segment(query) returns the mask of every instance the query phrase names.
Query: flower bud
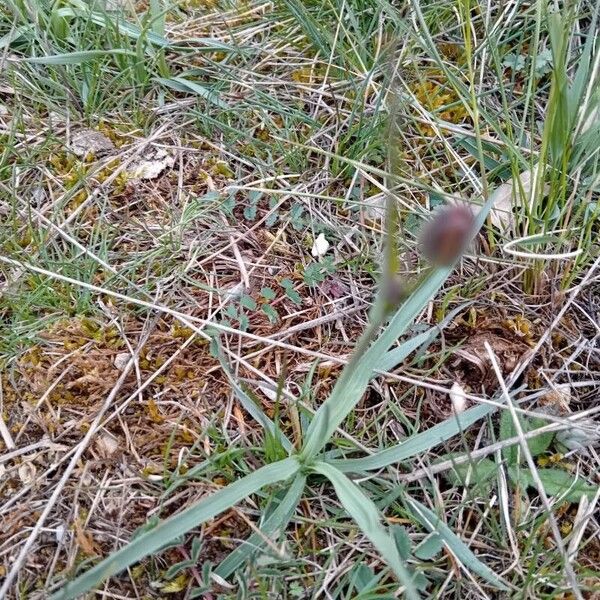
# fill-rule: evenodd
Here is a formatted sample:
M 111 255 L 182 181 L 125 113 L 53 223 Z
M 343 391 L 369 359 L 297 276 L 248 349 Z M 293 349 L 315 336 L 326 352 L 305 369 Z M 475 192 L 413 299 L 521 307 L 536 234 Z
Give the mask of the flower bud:
M 465 205 L 447 206 L 436 213 L 431 220 L 426 223 L 422 229 L 419 240 L 421 249 L 425 257 L 432 263 L 439 266 L 449 266 L 459 257 L 469 242 L 473 231 L 474 219 L 472 211 Z

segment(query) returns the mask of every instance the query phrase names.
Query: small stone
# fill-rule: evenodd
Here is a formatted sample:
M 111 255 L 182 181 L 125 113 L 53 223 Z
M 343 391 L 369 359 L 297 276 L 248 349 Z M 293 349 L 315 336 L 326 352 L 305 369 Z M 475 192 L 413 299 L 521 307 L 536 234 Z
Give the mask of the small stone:
M 131 356 L 129 353 L 125 352 L 126 353 L 120 353 L 115 356 L 114 360 L 114 364 L 116 368 L 120 371 L 124 371 L 126 367 L 130 360 Z
M 150 148 L 144 155 L 141 160 L 136 163 L 128 172 L 128 176 L 134 180 L 149 180 L 157 178 L 160 175 L 168 168 L 172 168 L 175 162 L 173 157 L 165 150 L 161 148 Z
M 91 155 L 97 158 L 115 151 L 115 147 L 112 141 L 106 136 L 100 132 L 92 129 L 82 129 L 73 134 L 69 148 L 75 155 L 81 158 Z

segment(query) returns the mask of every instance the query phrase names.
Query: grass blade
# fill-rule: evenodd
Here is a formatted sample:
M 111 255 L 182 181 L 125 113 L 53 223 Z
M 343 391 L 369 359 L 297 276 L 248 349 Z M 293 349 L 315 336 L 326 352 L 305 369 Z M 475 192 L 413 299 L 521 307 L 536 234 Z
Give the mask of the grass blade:
M 493 571 L 478 559 L 465 543 L 434 513 L 422 504 L 411 498 L 407 498 L 406 501 L 412 510 L 415 517 L 428 531 L 437 533 L 447 547 L 462 564 L 467 569 L 477 574 L 498 589 L 506 591 L 509 589 Z
M 169 79 L 163 78 L 157 78 L 157 81 L 168 87 L 181 92 L 190 92 L 198 95 L 217 106 L 225 110 L 231 109 L 231 106 L 219 98 L 217 93 L 195 82 L 186 79 L 182 77 L 173 77 Z
M 273 537 L 276 532 L 285 528 L 291 519 L 300 500 L 306 483 L 306 477 L 302 475 L 297 475 L 279 504 L 260 528 L 261 533 L 255 533 L 229 554 L 218 566 L 214 572 L 222 578 L 227 578 L 258 551 L 266 545 L 265 538 Z
M 138 537 L 65 586 L 53 596 L 51 600 L 69 600 L 87 592 L 100 584 L 104 580 L 158 550 L 174 539 L 184 534 L 200 524 L 217 515 L 266 485 L 287 479 L 297 473 L 299 465 L 296 459 L 289 458 L 265 466 L 226 487 L 175 515 L 161 522 L 154 528 Z
M 441 423 L 422 432 L 412 436 L 407 440 L 395 446 L 366 457 L 353 459 L 339 459 L 330 461 L 336 468 L 343 472 L 360 472 L 374 470 L 405 460 L 422 453 L 428 451 L 456 435 L 474 423 L 496 410 L 496 406 L 486 405 L 479 405 L 469 409 L 459 415 L 453 415 Z
M 45 56 L 26 58 L 22 61 L 32 64 L 53 65 L 70 65 L 83 63 L 101 57 L 106 56 L 110 57 L 116 54 L 133 56 L 137 56 L 134 51 L 116 48 L 111 50 L 91 50 Z
M 387 352 L 378 363 L 377 368 L 378 372 L 388 371 L 392 370 L 414 351 L 418 350 L 420 346 L 426 346 L 434 340 L 443 328 L 447 326 L 461 310 L 462 311 L 469 303 L 461 305 L 450 312 L 441 323 L 414 337 L 405 341 L 402 345 Z
M 420 599 L 412 577 L 401 558 L 394 540 L 381 523 L 382 517 L 373 501 L 364 494 L 357 485 L 330 464 L 322 462 L 318 462 L 311 468 L 316 472 L 328 478 L 334 486 L 337 495 L 344 508 L 352 517 L 363 532 L 381 554 L 384 559 L 397 576 L 405 589 L 405 598 Z
M 387 352 L 379 362 L 377 366 L 379 371 L 390 371 L 400 364 L 405 358 L 424 344 L 433 340 L 440 331 L 436 328 L 432 328 L 408 340 L 397 347 Z

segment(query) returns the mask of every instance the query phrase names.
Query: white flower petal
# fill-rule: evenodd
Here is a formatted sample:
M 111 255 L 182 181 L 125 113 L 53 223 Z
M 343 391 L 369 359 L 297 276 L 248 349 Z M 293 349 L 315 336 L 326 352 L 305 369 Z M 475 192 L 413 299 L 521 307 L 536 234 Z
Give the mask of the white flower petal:
M 458 414 L 462 413 L 466 409 L 467 401 L 465 394 L 466 393 L 462 387 L 458 382 L 455 382 L 451 388 L 449 392 L 449 396 L 455 413 Z
M 311 251 L 312 257 L 319 258 L 325 255 L 330 246 L 329 242 L 326 239 L 322 232 L 315 240 Z

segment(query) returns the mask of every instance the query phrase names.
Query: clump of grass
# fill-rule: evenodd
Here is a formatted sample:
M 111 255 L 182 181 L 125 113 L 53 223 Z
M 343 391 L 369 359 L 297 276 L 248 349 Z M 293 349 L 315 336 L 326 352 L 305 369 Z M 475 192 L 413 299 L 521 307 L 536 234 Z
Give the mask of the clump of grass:
M 391 369 L 430 336 L 431 332 L 409 340 L 391 352 L 389 347 L 406 329 L 449 275 L 462 247 L 466 246 L 466 238 L 472 235 L 472 226 L 452 233 L 462 238 L 454 247 L 454 254 L 450 256 L 447 249 L 432 250 L 432 262 L 451 265 L 436 268 L 399 308 L 390 303 L 390 280 L 395 277 L 396 230 L 395 207 L 392 199 L 389 203 L 388 261 L 384 271 L 383 291 L 374 305 L 370 324 L 358 343 L 354 355 L 338 380 L 328 399 L 319 409 L 302 435 L 303 441 L 299 453 L 293 452 L 294 447 L 273 422 L 254 405 L 251 399 L 237 385 L 238 396 L 245 407 L 266 429 L 267 433 L 289 456 L 270 464 L 224 488 L 210 497 L 151 529 L 64 588 L 56 598 L 72 598 L 91 589 L 105 578 L 159 549 L 179 536 L 230 507 L 248 495 L 275 481 L 291 481 L 279 511 L 267 528 L 285 526 L 301 497 L 308 475 L 322 475 L 330 480 L 343 507 L 378 550 L 404 586 L 407 597 L 419 598 L 418 588 L 426 585 L 426 579 L 416 577 L 400 554 L 393 537 L 381 524 L 382 518 L 373 502 L 336 467 L 323 453 L 324 448 L 339 426 L 361 398 L 376 368 Z M 434 514 L 414 499 L 404 499 L 416 512 L 416 518 L 426 527 L 438 531 L 450 546 L 460 553 L 471 569 L 496 587 L 505 590 L 505 585 L 448 529 L 441 531 L 436 527 Z M 243 547 L 225 562 L 222 572 L 228 576 L 232 564 L 239 564 L 241 558 L 249 552 L 248 547 Z M 445 437 L 456 433 L 460 425 L 451 420 L 444 423 Z M 490 207 L 489 203 L 477 216 L 476 226 L 480 228 Z M 390 323 L 378 337 L 378 330 L 391 311 Z M 439 232 L 446 222 L 447 214 L 437 215 Z M 253 539 L 249 543 L 250 549 L 260 541 Z M 410 439 L 399 447 L 403 452 Z M 220 352 L 215 338 L 216 352 Z

